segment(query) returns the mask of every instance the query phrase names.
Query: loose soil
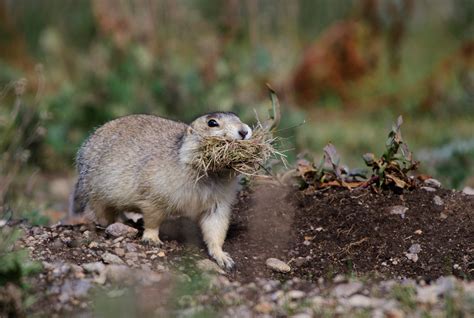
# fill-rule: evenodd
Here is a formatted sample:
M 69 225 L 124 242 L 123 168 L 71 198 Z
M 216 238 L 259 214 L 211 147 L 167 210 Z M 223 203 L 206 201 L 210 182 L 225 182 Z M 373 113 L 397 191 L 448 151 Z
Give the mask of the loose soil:
M 137 312 L 156 313 L 159 307 L 166 311 L 178 298 L 178 310 L 199 310 L 211 304 L 219 313 L 226 312 L 228 316 L 243 316 L 274 313 L 278 317 L 303 310 L 311 298 L 312 313 L 324 313 L 327 308 L 334 310 L 342 304 L 350 317 L 354 307 L 366 306 L 387 313 L 403 309 L 418 310 L 416 306 L 403 307 L 404 295 L 398 296 L 397 285 L 409 280 L 408 290 L 417 290 L 417 301 L 422 303 L 441 300 L 443 294 L 459 288 L 472 293 L 474 268 L 474 197 L 455 191 L 440 189 L 429 191 L 418 189 L 396 193 L 389 191 L 377 193 L 370 189 L 350 190 L 332 188 L 321 191 L 301 190 L 271 183 L 259 183 L 240 193 L 224 248 L 236 262 L 235 270 L 210 281 L 211 287 L 192 294 L 195 282 L 200 280 L 201 271 L 197 270 L 194 261 L 208 258 L 198 226 L 185 219 L 167 221 L 160 230 L 160 235 L 165 244 L 161 247 L 143 245 L 139 238 L 111 237 L 94 224 L 58 225 L 50 227 L 31 227 L 25 224 L 9 225 L 24 228 L 24 235 L 16 247 L 28 249 L 33 260 L 43 261 L 43 272 L 28 281 L 37 301 L 27 312 L 49 316 L 71 312 L 84 312 L 87 317 L 98 303 L 84 294 L 95 285 L 108 294 L 118 284 L 130 279 L 122 273 L 130 273 L 138 282 L 132 284 L 138 306 Z M 106 265 L 99 275 L 86 269 L 88 263 L 102 265 L 105 252 L 116 255 L 122 265 Z M 266 267 L 265 262 L 269 257 L 277 258 L 289 264 L 292 270 L 288 273 L 277 273 Z M 339 296 L 341 290 L 346 291 L 363 283 L 350 282 L 346 286 L 347 276 L 363 281 L 365 288 L 357 287 L 357 294 L 369 289 L 369 294 L 357 295 L 350 301 L 345 298 L 353 295 Z M 179 288 L 171 287 L 184 281 L 186 293 L 179 297 Z M 392 213 L 397 206 L 406 208 L 404 215 Z M 142 230 L 142 224 L 132 222 L 128 223 Z M 382 304 L 394 304 L 389 308 L 381 308 Z M 163 304 L 156 301 L 150 301 L 150 297 L 162 300 Z M 382 295 L 391 302 L 376 299 Z M 460 312 L 470 312 L 469 308 L 462 307 Z M 117 306 L 122 300 L 104 307 Z M 446 277 L 452 274 L 461 280 Z M 432 289 L 430 283 L 441 287 Z
M 238 266 L 233 278 L 244 281 L 252 280 L 256 277 L 272 277 L 282 279 L 294 276 L 313 281 L 321 277 L 329 278 L 337 274 L 347 274 L 385 278 L 413 278 L 428 281 L 443 275 L 453 275 L 466 279 L 472 279 L 474 272 L 474 197 L 453 191 L 440 189 L 433 192 L 418 189 L 397 194 L 390 191 L 379 193 L 366 189 L 350 191 L 343 189 L 329 189 L 325 191 L 303 191 L 271 185 L 259 185 L 250 193 L 244 194 L 235 210 L 233 221 L 225 248 L 234 258 Z M 293 271 L 289 274 L 276 274 L 265 267 L 265 259 L 270 257 L 278 258 L 289 263 Z M 421 249 L 416 262 L 405 256 L 413 244 L 419 244 Z M 390 213 L 394 206 L 408 207 L 404 216 Z M 442 199 L 443 205 L 437 205 L 434 201 L 435 195 Z

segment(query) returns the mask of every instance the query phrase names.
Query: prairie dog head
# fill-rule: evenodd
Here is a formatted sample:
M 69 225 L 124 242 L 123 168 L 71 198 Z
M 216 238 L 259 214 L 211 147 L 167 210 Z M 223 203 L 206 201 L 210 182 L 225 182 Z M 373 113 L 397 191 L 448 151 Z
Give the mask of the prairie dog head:
M 252 134 L 251 128 L 246 124 L 241 122 L 240 118 L 235 113 L 229 112 L 214 112 L 199 117 L 192 122 L 188 130 L 188 134 L 197 134 L 201 136 L 215 136 L 230 139 L 246 140 L 251 138 Z

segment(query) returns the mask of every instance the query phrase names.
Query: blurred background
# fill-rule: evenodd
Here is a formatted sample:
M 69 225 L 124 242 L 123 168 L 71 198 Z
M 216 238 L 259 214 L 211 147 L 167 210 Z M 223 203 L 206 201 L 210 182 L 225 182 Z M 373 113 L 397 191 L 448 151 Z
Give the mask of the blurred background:
M 74 155 L 84 138 L 96 127 L 116 117 L 134 113 L 149 113 L 185 121 L 210 110 L 234 111 L 248 123 L 256 123 L 256 117 L 265 118 L 269 104 L 265 83 L 270 83 L 279 95 L 284 114 L 279 133 L 291 163 L 300 152 L 319 162 L 325 144 L 332 142 L 341 154 L 342 162 L 353 168 L 365 166 L 361 157 L 366 152 L 382 153 L 390 126 L 399 114 L 404 115 L 403 137 L 421 164 L 422 171 L 441 180 L 446 187 L 460 188 L 474 184 L 474 0 L 295 0 L 291 1 L 277 0 L 160 0 L 0 0 L 0 213 L 29 218 L 32 223 L 43 224 L 56 221 L 64 216 L 74 176 Z

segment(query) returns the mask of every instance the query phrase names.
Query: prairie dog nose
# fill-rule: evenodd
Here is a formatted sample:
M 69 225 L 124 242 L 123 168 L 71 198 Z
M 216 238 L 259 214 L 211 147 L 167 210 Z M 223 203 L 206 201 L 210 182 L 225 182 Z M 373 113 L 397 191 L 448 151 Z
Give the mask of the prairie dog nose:
M 246 129 L 242 129 L 238 131 L 239 135 L 243 138 L 241 139 L 245 139 L 245 138 L 248 134 L 248 130 Z

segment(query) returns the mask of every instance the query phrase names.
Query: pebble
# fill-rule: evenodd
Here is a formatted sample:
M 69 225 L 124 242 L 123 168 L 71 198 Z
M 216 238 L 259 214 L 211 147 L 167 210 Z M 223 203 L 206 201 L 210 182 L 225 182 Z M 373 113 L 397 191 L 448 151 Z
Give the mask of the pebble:
M 409 252 L 415 254 L 419 253 L 421 250 L 421 245 L 419 244 L 412 244 L 409 249 Z
M 90 248 L 96 248 L 100 245 L 96 242 L 95 241 L 91 242 L 88 246 Z
M 390 209 L 390 214 L 400 215 L 402 219 L 405 218 L 405 214 L 408 209 L 407 207 L 399 205 L 395 206 L 392 206 Z
M 287 297 L 290 299 L 300 299 L 306 296 L 306 293 L 300 290 L 292 290 L 287 293 Z
M 127 259 L 134 260 L 138 260 L 138 253 L 134 252 L 129 252 L 125 254 L 125 258 Z
M 271 269 L 275 271 L 283 273 L 287 273 L 291 271 L 291 270 L 290 266 L 286 263 L 278 259 L 274 258 L 268 258 L 266 261 L 266 266 Z
M 107 252 L 106 252 L 101 257 L 104 262 L 108 264 L 114 264 L 121 265 L 125 264 L 123 260 L 121 258 L 114 254 Z
M 104 271 L 105 267 L 105 265 L 101 262 L 95 262 L 91 263 L 86 263 L 81 265 L 83 269 L 87 272 L 93 273 L 97 273 L 99 274 Z
M 424 186 L 420 188 L 423 190 L 429 192 L 436 192 L 437 190 L 435 188 L 431 187 Z
M 292 317 L 290 318 L 312 318 L 313 316 L 312 314 L 306 313 L 299 313 L 295 315 L 290 316 Z
M 468 186 L 466 187 L 461 191 L 465 194 L 470 195 L 474 195 L 474 188 Z
M 107 280 L 113 283 L 120 283 L 129 282 L 133 281 L 133 277 L 134 270 L 130 269 L 127 265 L 112 264 L 107 266 L 106 265 L 105 276 Z
M 385 316 L 383 317 L 390 318 L 404 318 L 405 316 L 404 312 L 402 310 L 394 308 L 390 309 L 388 309 L 384 312 Z
M 106 228 L 105 232 L 109 235 L 115 237 L 119 237 L 124 236 L 129 238 L 133 238 L 138 234 L 138 230 L 122 223 L 117 222 L 110 225 Z
M 115 248 L 115 250 L 114 251 L 117 256 L 122 257 L 125 255 L 125 250 L 122 248 Z
M 260 313 L 265 314 L 269 314 L 273 309 L 273 307 L 271 303 L 266 302 L 262 302 L 258 304 L 254 307 L 254 310 Z
M 436 205 L 440 206 L 444 205 L 444 201 L 437 195 L 435 197 L 434 195 L 433 201 Z
M 127 252 L 137 252 L 138 248 L 138 245 L 134 243 L 126 243 L 125 246 L 125 250 L 126 248 Z
M 424 184 L 429 187 L 436 188 L 440 188 L 441 186 L 441 182 L 436 179 L 432 178 L 431 178 L 424 180 Z
M 339 298 L 344 297 L 348 297 L 360 291 L 363 287 L 362 283 L 358 282 L 352 282 L 338 285 L 333 289 L 332 293 L 335 297 Z
M 374 302 L 373 303 L 372 299 L 363 295 L 354 295 L 348 299 L 347 304 L 352 307 L 361 307 L 363 308 L 372 307 Z

